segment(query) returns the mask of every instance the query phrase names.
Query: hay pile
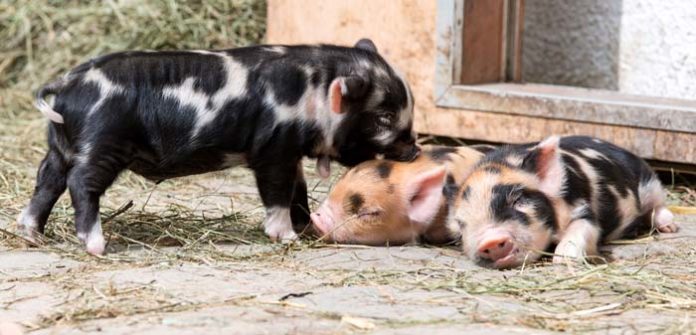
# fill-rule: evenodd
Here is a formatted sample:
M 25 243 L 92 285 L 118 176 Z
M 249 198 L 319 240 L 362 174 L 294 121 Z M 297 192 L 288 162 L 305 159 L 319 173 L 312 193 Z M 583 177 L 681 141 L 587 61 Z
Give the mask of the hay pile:
M 2 110 L 28 108 L 26 91 L 31 90 L 89 58 L 114 51 L 133 49 L 187 49 L 226 48 L 259 43 L 263 38 L 265 31 L 265 1 L 253 0 L 160 1 L 108 0 L 103 2 L 87 1 L 43 1 L 10 0 L 0 2 L 0 38 L 3 42 L 0 53 L 0 89 L 9 90 L 10 98 L 3 94 Z

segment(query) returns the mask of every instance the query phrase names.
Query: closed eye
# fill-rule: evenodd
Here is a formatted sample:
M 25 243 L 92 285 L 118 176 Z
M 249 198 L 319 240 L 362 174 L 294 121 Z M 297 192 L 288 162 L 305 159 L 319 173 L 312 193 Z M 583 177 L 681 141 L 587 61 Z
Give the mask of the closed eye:
M 517 207 L 525 202 L 525 198 L 523 196 L 523 188 L 515 188 L 508 194 L 507 199 L 507 203 L 513 207 Z
M 378 217 L 382 212 L 382 210 L 378 209 L 366 209 L 362 210 L 357 214 L 358 218 L 364 219 L 368 219 Z

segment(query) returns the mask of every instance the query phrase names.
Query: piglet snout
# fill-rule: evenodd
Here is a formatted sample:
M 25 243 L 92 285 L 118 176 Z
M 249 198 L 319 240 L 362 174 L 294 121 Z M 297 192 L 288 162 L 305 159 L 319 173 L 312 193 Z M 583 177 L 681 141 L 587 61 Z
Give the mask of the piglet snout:
M 310 217 L 314 226 L 319 233 L 326 233 L 327 229 L 326 224 L 323 222 L 323 218 L 320 213 L 312 213 L 311 212 Z
M 412 135 L 406 138 L 402 138 L 398 140 L 386 149 L 383 156 L 387 159 L 405 162 L 413 161 L 420 155 L 421 149 L 416 143 L 415 135 L 411 134 Z
M 509 234 L 499 233 L 489 235 L 478 244 L 477 251 L 477 256 L 481 258 L 490 260 L 494 262 L 506 258 L 513 251 L 514 245 Z
M 333 225 L 333 220 L 332 216 L 329 211 L 323 206 L 316 211 L 310 214 L 311 220 L 316 231 L 321 235 L 330 235 L 333 229 L 334 223 Z

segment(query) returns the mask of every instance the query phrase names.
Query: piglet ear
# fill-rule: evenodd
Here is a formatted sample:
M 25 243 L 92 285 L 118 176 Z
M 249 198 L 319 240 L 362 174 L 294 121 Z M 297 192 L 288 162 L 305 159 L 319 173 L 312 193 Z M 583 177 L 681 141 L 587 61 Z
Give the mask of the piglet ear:
M 408 196 L 408 215 L 411 222 L 418 224 L 427 224 L 431 222 L 440 209 L 443 196 L 443 189 L 446 171 L 444 167 L 438 165 L 438 167 L 422 172 L 414 178 L 408 181 L 406 187 L 406 196 Z
M 561 195 L 565 179 L 565 171 L 563 165 L 559 145 L 561 139 L 557 136 L 551 136 L 538 144 L 529 152 L 523 161 L 522 168 L 528 171 L 536 174 L 540 182 L 540 191 L 551 196 L 557 197 Z
M 378 51 L 376 46 L 373 42 L 373 41 L 367 38 L 363 38 L 356 42 L 355 47 L 356 48 L 361 49 L 372 52 L 377 53 Z
M 331 111 L 338 114 L 345 112 L 344 101 L 357 100 L 364 97 L 367 91 L 368 85 L 367 80 L 358 75 L 350 75 L 352 76 L 338 77 L 333 80 L 329 87 L 329 100 L 331 104 Z

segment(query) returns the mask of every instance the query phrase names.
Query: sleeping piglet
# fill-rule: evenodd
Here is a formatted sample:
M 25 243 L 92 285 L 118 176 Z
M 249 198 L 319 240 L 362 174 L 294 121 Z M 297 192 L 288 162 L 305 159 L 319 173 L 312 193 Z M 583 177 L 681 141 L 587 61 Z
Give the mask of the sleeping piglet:
M 662 233 L 676 232 L 678 227 L 673 221 L 673 215 L 665 206 L 665 192 L 658 178 L 645 161 L 624 149 L 600 139 L 582 136 L 559 137 L 553 136 L 541 142 L 508 146 L 489 152 L 466 178 L 453 202 L 447 226 L 454 232 L 461 234 L 464 253 L 479 265 L 495 268 L 511 268 L 539 259 L 544 251 L 554 253 L 553 262 L 559 262 L 597 256 L 600 243 L 633 236 L 653 229 Z
M 425 146 L 419 158 L 412 162 L 399 162 L 378 159 L 365 162 L 348 171 L 334 186 L 328 197 L 311 217 L 315 229 L 325 241 L 374 245 L 393 245 L 413 242 L 418 240 L 430 243 L 441 244 L 456 240 L 458 236 L 453 236 L 444 228 L 448 210 L 447 201 L 457 193 L 457 186 L 483 155 L 484 151 L 493 150 L 490 146 L 483 145 L 472 147 Z

